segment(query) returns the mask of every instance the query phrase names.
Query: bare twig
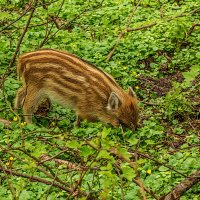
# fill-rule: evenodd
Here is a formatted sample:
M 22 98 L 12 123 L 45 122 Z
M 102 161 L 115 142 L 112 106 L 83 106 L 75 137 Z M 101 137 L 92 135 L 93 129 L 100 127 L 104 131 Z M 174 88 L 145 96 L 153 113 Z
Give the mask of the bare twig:
M 161 105 L 159 103 L 149 102 L 144 101 L 140 101 L 140 102 L 145 104 L 148 105 L 152 106 L 156 106 Z
M 25 35 L 27 31 L 32 18 L 35 11 L 36 5 L 37 7 L 38 0 L 35 0 L 35 4 L 32 8 L 32 10 L 29 17 L 25 27 L 19 40 L 14 54 L 12 59 L 11 59 L 10 63 L 8 67 L 8 70 L 10 70 L 10 69 L 13 65 L 15 61 L 17 55 L 19 51 L 20 46 Z
M 140 30 L 149 28 L 153 26 L 157 25 L 157 22 L 153 22 L 153 23 L 139 27 L 133 28 L 129 28 L 128 27 L 127 32 Z
M 199 170 L 195 172 L 191 175 L 185 179 L 180 183 L 174 187 L 172 191 L 168 194 L 160 198 L 159 200 L 176 200 L 180 199 L 180 196 L 194 185 L 198 183 L 200 180 L 200 170 Z
M 119 169 L 116 167 L 116 170 L 118 175 L 120 179 L 120 183 L 121 195 L 121 199 L 124 200 L 125 199 L 124 196 L 123 184 L 123 180 Z
M 127 22 L 125 30 L 121 31 L 118 36 L 118 38 L 114 46 L 108 55 L 106 61 L 109 61 L 113 55 L 120 41 L 123 37 L 127 31 L 127 30 L 131 23 L 132 18 L 134 15 L 136 11 L 142 0 L 139 0 L 139 2 L 137 4 L 134 8 L 132 12 L 129 16 Z

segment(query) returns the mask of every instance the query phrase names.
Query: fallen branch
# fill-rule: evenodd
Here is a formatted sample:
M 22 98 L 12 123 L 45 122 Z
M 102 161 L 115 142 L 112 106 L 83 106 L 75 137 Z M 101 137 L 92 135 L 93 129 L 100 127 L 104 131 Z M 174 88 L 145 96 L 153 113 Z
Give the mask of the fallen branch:
M 180 17 L 183 17 L 191 14 L 191 15 L 200 11 L 200 7 L 196 9 L 195 9 L 188 13 L 182 13 L 173 17 L 169 18 L 164 21 L 169 22 Z M 133 28 L 129 28 L 125 30 L 128 32 L 135 31 L 149 28 L 158 24 L 160 23 L 156 22 L 153 22 L 153 23 L 139 27 Z
M 195 172 L 190 176 L 188 177 L 176 186 L 175 187 L 171 192 L 164 196 L 159 199 L 160 200 L 178 200 L 182 194 L 192 187 L 193 185 L 197 184 L 200 180 L 200 170 L 199 170 Z
M 120 33 L 116 42 L 112 49 L 108 55 L 106 61 L 109 61 L 113 55 L 121 39 L 125 34 L 126 32 L 130 32 L 135 31 L 146 29 L 154 26 L 160 23 L 156 22 L 154 22 L 150 23 L 150 24 L 139 27 L 133 28 L 129 28 L 127 25 L 125 31 Z M 200 11 L 200 7 L 197 8 L 188 13 L 182 13 L 178 15 L 172 17 L 165 20 L 163 19 L 162 23 L 164 21 L 169 22 L 177 18 L 182 17 L 189 15 L 191 15 Z M 130 24 L 131 23 L 127 24 L 130 25 Z M 129 21 L 130 23 L 130 20 Z

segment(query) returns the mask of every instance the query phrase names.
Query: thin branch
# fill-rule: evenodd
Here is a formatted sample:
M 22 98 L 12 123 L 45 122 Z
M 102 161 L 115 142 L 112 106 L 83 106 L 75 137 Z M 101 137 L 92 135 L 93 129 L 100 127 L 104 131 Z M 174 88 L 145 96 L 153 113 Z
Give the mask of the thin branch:
M 34 13 L 38 2 L 38 0 L 35 0 L 35 4 L 32 8 L 32 10 L 29 17 L 25 27 L 19 40 L 14 54 L 12 59 L 11 60 L 11 61 L 8 67 L 8 70 L 12 67 L 15 61 L 17 55 L 19 51 L 20 46 L 25 35 L 27 31 L 29 26 Z
M 10 172 L 8 175 L 7 177 L 6 175 L 7 183 L 8 181 L 8 186 L 12 195 L 13 199 L 16 200 L 17 199 L 16 196 L 16 191 L 14 187 L 13 188 L 13 184 L 10 179 L 11 179 L 12 175 L 13 175 L 13 171 L 11 169 Z M 4 172 L 5 174 L 7 169 L 3 166 L 3 164 L 2 159 L 1 161 L 0 159 L 0 164 L 1 168 L 0 166 L 0 171 Z
M 43 46 L 51 39 L 54 38 L 57 33 L 64 28 L 67 28 L 68 26 L 82 15 L 87 12 L 93 11 L 99 8 L 103 4 L 104 0 L 102 0 L 102 1 L 99 5 L 92 9 L 86 9 L 80 12 L 80 13 L 70 20 L 65 24 L 61 25 L 58 30 L 55 31 L 52 35 L 48 37 L 44 40 L 43 41 L 40 45 L 39 47 L 41 48 Z
M 199 170 L 195 172 L 191 175 L 185 179 L 180 183 L 174 187 L 172 191 L 166 195 L 160 198 L 159 200 L 176 200 L 180 199 L 180 196 L 185 192 L 190 189 L 193 185 L 197 184 L 200 180 L 200 170 Z
M 180 17 L 185 17 L 183 16 L 191 15 L 200 11 L 200 7 L 199 7 L 195 9 L 190 12 L 186 13 L 182 13 L 167 19 L 162 21 L 162 22 L 164 21 L 169 22 Z M 158 22 L 154 22 L 152 23 L 148 24 L 150 25 L 145 25 L 140 27 L 132 28 L 128 28 L 127 31 L 128 32 L 140 30 L 144 29 L 149 28 L 158 24 L 159 24 Z
M 49 30 L 47 31 L 46 29 L 46 34 L 44 39 L 40 45 L 40 49 L 43 45 L 44 47 L 44 45 L 46 42 L 46 41 L 51 33 L 51 31 L 54 25 L 54 24 L 53 22 Z M 61 11 L 64 4 L 65 0 L 63 0 L 61 3 L 60 7 L 57 14 L 56 14 L 55 18 L 57 18 L 59 15 Z M 48 22 L 47 24 L 47 29 L 48 27 Z
M 154 193 L 152 190 L 150 190 L 147 188 L 143 186 L 142 185 L 143 188 L 142 189 L 148 193 L 154 198 L 157 200 L 159 199 Z M 133 179 L 132 180 L 133 182 L 140 187 L 141 187 L 141 182 L 139 180 Z M 115 164 L 114 166 L 119 170 L 122 171 L 121 167 L 119 165 Z
M 55 174 L 49 166 L 44 163 L 40 164 L 45 167 L 45 168 L 49 170 L 49 172 L 47 171 L 43 168 L 39 166 L 36 167 L 38 170 L 42 172 L 47 176 L 52 179 L 54 179 L 58 182 L 64 185 L 67 185 L 68 187 L 68 184 L 60 179 L 59 177 L 55 175 Z M 18 149 L 34 160 L 36 164 L 41 162 L 40 161 L 40 160 L 27 152 L 27 151 L 20 149 Z M 11 152 L 7 152 L 10 154 L 14 156 L 12 157 L 18 157 Z M 28 164 L 28 162 L 24 161 L 24 163 Z

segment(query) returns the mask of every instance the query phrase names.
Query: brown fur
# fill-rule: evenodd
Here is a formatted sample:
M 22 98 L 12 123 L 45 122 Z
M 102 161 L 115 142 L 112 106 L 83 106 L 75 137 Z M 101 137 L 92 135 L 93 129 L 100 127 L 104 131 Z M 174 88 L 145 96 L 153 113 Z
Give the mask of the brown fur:
M 49 49 L 42 49 L 40 50 L 24 54 L 18 59 L 17 71 L 18 75 L 23 81 L 23 86 L 18 91 L 15 101 L 15 108 L 23 107 L 26 122 L 31 124 L 33 113 L 42 100 L 46 98 L 50 99 L 50 100 L 65 106 L 71 107 L 76 113 L 80 119 L 86 119 L 90 121 L 95 121 L 99 120 L 117 126 L 122 123 L 133 129 L 137 126 L 138 116 L 137 98 L 130 87 L 127 93 L 118 85 L 112 77 L 88 62 L 74 55 L 67 52 Z

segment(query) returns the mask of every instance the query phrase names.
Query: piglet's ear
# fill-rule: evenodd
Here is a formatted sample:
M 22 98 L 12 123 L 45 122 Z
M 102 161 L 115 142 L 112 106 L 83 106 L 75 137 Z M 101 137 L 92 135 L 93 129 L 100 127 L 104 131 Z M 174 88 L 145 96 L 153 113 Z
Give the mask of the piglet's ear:
M 129 87 L 128 90 L 128 95 L 133 96 L 131 97 L 137 98 L 137 96 L 135 92 L 133 91 L 132 87 Z
M 120 107 L 121 103 L 121 101 L 119 97 L 115 92 L 111 92 L 110 96 L 108 100 L 107 109 L 110 110 L 116 110 Z

